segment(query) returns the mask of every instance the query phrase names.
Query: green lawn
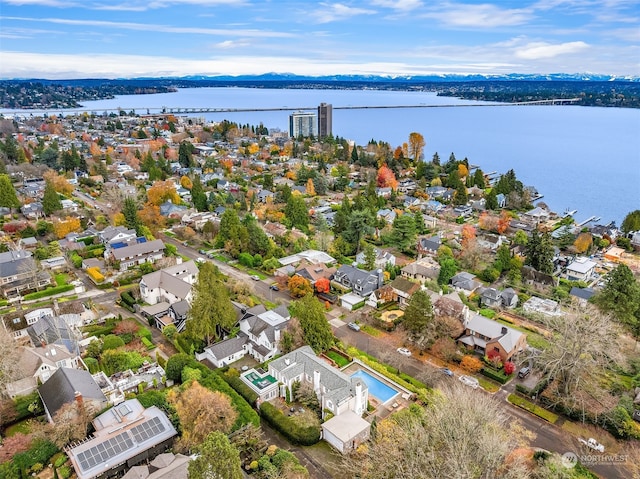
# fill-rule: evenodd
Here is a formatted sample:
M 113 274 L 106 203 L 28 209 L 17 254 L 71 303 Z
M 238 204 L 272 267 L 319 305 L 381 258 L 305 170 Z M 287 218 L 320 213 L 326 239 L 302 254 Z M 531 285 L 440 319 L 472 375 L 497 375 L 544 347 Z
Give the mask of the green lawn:
M 520 397 L 514 394 L 510 394 L 508 397 L 508 401 L 513 404 L 532 413 L 533 414 L 553 424 L 558 420 L 559 416 L 536 405 L 527 400 Z
M 54 278 L 57 286 L 61 286 L 66 284 L 69 282 L 69 278 L 68 274 L 64 273 L 59 273 L 54 276 Z
M 497 392 L 500 388 L 500 386 L 497 382 L 493 381 L 482 375 L 478 374 L 479 375 L 474 376 L 478 381 L 480 386 L 488 392 L 493 393 Z
M 534 348 L 543 350 L 549 348 L 549 341 L 540 334 L 531 331 L 504 320 L 498 318 L 497 322 L 498 322 L 523 333 L 527 335 L 527 343 Z
M 341 368 L 347 365 L 350 361 L 334 351 L 327 351 L 325 355 L 334 361 L 335 361 L 337 365 Z
M 369 325 L 360 325 L 360 330 L 374 337 L 378 337 L 382 335 L 384 333 L 383 332 Z

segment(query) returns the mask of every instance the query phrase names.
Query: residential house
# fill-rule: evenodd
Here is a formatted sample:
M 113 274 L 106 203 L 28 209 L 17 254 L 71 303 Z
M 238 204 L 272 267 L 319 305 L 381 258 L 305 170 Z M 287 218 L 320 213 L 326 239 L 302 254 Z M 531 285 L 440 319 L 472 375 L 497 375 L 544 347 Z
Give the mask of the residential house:
M 423 214 L 423 217 L 425 228 L 430 229 L 435 229 L 436 227 L 437 222 L 437 218 L 434 217 L 429 215 Z
M 23 250 L 0 252 L 0 291 L 4 297 L 11 297 L 18 296 L 21 292 L 46 287 L 51 283 L 51 277 L 49 273 L 39 270 L 38 266 L 31 252 Z
M 199 360 L 207 358 L 215 367 L 222 367 L 238 360 L 248 354 L 261 363 L 279 354 L 279 343 L 282 331 L 286 329 L 291 316 L 286 307 L 281 306 L 273 310 L 268 310 L 261 304 L 250 309 L 239 303 L 234 303 L 239 319 L 238 324 L 240 331 L 236 337 L 226 339 L 205 348 L 204 353 L 196 356 Z
M 129 399 L 96 417 L 93 421 L 95 431 L 91 437 L 68 448 L 67 453 L 75 471 L 78 479 L 89 479 L 122 476 L 124 472 L 141 463 L 146 463 L 152 458 L 157 458 L 151 464 L 156 464 L 155 471 L 147 476 L 140 476 L 130 472 L 126 475 L 135 479 L 186 478 L 188 460 L 168 458 L 164 453 L 161 461 L 159 455 L 170 447 L 178 433 L 165 413 L 155 405 L 145 409 L 137 399 Z M 140 473 L 139 468 L 134 471 Z M 156 470 L 156 466 L 162 466 Z
M 383 282 L 383 272 L 379 269 L 374 271 L 368 272 L 352 266 L 342 265 L 336 272 L 333 279 L 335 282 L 347 288 L 352 289 L 355 294 L 361 297 L 367 297 L 375 290 L 382 286 Z
M 399 181 L 397 186 L 397 190 L 402 193 L 408 193 L 412 192 L 416 190 L 417 186 L 416 181 L 411 178 L 404 178 Z
M 133 466 L 121 479 L 183 479 L 188 477 L 188 468 L 190 461 L 194 458 L 179 453 L 175 454 L 170 452 L 160 454 L 148 464 L 142 464 Z
M 275 195 L 276 194 L 271 191 L 264 189 L 262 189 L 256 193 L 256 200 L 261 203 L 266 203 L 271 202 L 275 199 Z
M 559 316 L 563 314 L 559 307 L 559 303 L 553 300 L 547 299 L 543 299 L 535 296 L 531 296 L 523 305 L 523 310 L 528 313 L 541 314 L 548 316 Z
M 218 221 L 216 217 L 212 212 L 207 211 L 205 212 L 187 212 L 182 216 L 181 221 L 183 225 L 189 226 L 196 230 L 200 231 L 208 221 L 214 222 Z
M 640 250 L 640 231 L 635 231 L 637 232 L 630 233 L 630 241 L 631 245 L 636 251 Z
M 511 360 L 513 356 L 525 350 L 526 348 L 526 337 L 523 333 L 477 314 L 473 314 L 464 324 L 465 332 L 457 341 L 463 344 L 468 348 L 479 352 L 482 354 L 488 354 L 494 352 L 499 354 L 503 363 Z
M 482 235 L 477 237 L 477 244 L 481 247 L 495 252 L 503 243 L 506 238 L 501 235 Z
M 62 314 L 58 315 L 50 308 L 42 308 L 30 312 L 25 315 L 28 326 L 26 331 L 30 338 L 32 343 L 37 346 L 52 344 L 60 344 L 65 346 L 70 352 L 79 352 L 78 341 L 82 339 L 82 335 L 80 328 L 84 322 L 79 314 Z
M 125 271 L 129 268 L 136 265 L 142 264 L 146 262 L 152 263 L 164 257 L 164 250 L 165 246 L 162 240 L 154 240 L 149 242 L 145 241 L 121 248 L 113 249 L 111 252 L 112 259 L 120 263 L 120 271 Z
M 95 412 L 103 410 L 107 405 L 107 398 L 90 373 L 86 370 L 61 367 L 54 372 L 49 379 L 38 388 L 38 392 L 42 401 L 47 418 L 49 422 L 53 422 L 56 414 L 64 405 L 74 402 L 82 403 L 86 407 L 90 408 Z
M 385 208 L 377 211 L 376 216 L 378 220 L 383 220 L 388 224 L 392 225 L 397 215 L 396 212 L 392 209 Z
M 175 204 L 170 200 L 168 200 L 160 205 L 160 215 L 167 218 L 181 218 L 184 214 L 187 209 L 187 206 Z
M 460 272 L 451 278 L 450 282 L 453 287 L 456 291 L 463 292 L 467 297 L 471 294 L 482 285 L 479 281 L 475 280 L 476 276 L 470 273 L 466 272 Z
M 530 224 L 536 224 L 547 221 L 550 215 L 549 211 L 541 207 L 537 207 L 522 214 L 521 217 L 522 220 Z
M 26 204 L 22 205 L 20 209 L 22 215 L 29 219 L 38 219 L 44 216 L 44 212 L 43 207 L 41 202 L 38 201 Z
M 623 254 L 625 253 L 625 249 L 615 246 L 611 246 L 605 251 L 604 255 L 604 259 L 618 264 L 621 260 Z
M 417 243 L 417 251 L 419 259 L 425 256 L 435 256 L 437 253 L 440 246 L 442 245 L 440 235 L 435 235 L 430 237 L 422 237 L 418 238 Z
M 25 237 L 27 238 L 22 238 L 18 241 L 18 245 L 20 249 L 35 249 L 38 245 L 38 240 L 34 237 Z
M 439 275 L 440 267 L 438 263 L 434 261 L 429 257 L 426 257 L 408 264 L 402 268 L 401 273 L 403 277 L 421 282 L 429 280 L 436 280 Z
M 191 288 L 198 276 L 198 269 L 194 261 L 188 261 L 157 271 L 144 275 L 141 279 L 139 285 L 141 299 L 146 303 L 153 305 L 158 303 L 164 300 L 170 304 L 183 300 L 191 300 Z
M 388 265 L 395 266 L 396 262 L 396 258 L 393 254 L 388 251 L 376 248 L 374 248 L 374 252 L 376 256 L 374 262 L 374 268 L 379 269 L 386 269 Z M 364 251 L 362 251 L 356 255 L 355 262 L 357 264 L 364 264 L 366 260 Z
M 326 253 L 318 250 L 306 250 L 304 251 L 278 259 L 279 263 L 285 266 L 292 264 L 297 264 L 305 260 L 311 264 L 316 264 L 333 265 L 337 260 Z
M 585 257 L 577 257 L 566 267 L 565 278 L 571 281 L 589 281 L 592 277 L 596 267 L 598 264 Z
M 298 275 L 308 280 L 312 286 L 320 279 L 325 279 L 330 280 L 337 270 L 335 267 L 327 267 L 324 263 L 312 264 L 306 260 L 302 260 L 296 269 L 294 274 Z
M 81 361 L 80 357 L 76 354 L 72 354 L 63 346 L 55 344 L 51 344 L 41 347 L 20 347 L 20 359 L 17 366 L 18 372 L 16 379 L 6 385 L 6 389 L 7 395 L 11 398 L 18 396 L 23 396 L 35 392 L 39 384 L 46 382 L 56 370 L 62 367 L 69 368 L 77 368 Z
M 446 317 L 458 319 L 462 324 L 469 318 L 470 310 L 460 299 L 456 293 L 441 296 L 434 293 L 431 298 L 435 315 L 438 317 Z
M 518 300 L 518 296 L 513 288 L 506 288 L 505 290 L 501 291 L 494 288 L 484 288 L 480 294 L 481 301 L 482 305 L 495 308 L 505 307 L 510 308 L 517 306 Z
M 376 307 L 382 304 L 390 302 L 396 302 L 399 308 L 404 309 L 408 304 L 411 298 L 415 292 L 419 291 L 421 287 L 419 283 L 414 282 L 402 277 L 396 277 L 391 283 L 384 285 L 380 288 L 372 293 L 367 300 L 367 304 Z
M 455 207 L 453 211 L 457 216 L 461 216 L 466 217 L 464 216 L 469 216 L 472 214 L 473 210 L 471 206 L 464 205 L 460 205 L 460 206 Z
M 590 299 L 592 297 L 595 295 L 595 291 L 591 288 L 580 288 L 575 286 L 570 289 L 569 295 L 576 299 L 580 305 L 584 306 Z
M 440 202 L 436 200 L 428 200 L 424 206 L 425 210 L 433 213 L 436 214 L 445 209 L 445 205 Z
M 105 245 L 110 245 L 134 240 L 137 236 L 135 229 L 129 229 L 124 226 L 108 226 L 103 230 L 96 233 L 101 243 Z M 91 233 L 87 233 L 90 235 L 84 237 L 90 237 Z
M 522 278 L 525 283 L 529 285 L 536 284 L 553 287 L 557 286 L 558 282 L 558 278 L 550 274 L 540 272 L 536 270 L 531 266 L 525 265 L 522 269 Z
M 341 371 L 331 366 L 316 355 L 310 346 L 303 346 L 269 363 L 268 373 L 275 381 L 275 387 L 280 397 L 291 396 L 293 384 L 299 382 L 311 385 L 318 398 L 323 417 L 328 411 L 336 417 L 350 411 L 361 417 L 366 410 L 369 398 L 367 385 L 362 379 L 349 377 Z M 241 376 L 247 384 L 247 374 Z

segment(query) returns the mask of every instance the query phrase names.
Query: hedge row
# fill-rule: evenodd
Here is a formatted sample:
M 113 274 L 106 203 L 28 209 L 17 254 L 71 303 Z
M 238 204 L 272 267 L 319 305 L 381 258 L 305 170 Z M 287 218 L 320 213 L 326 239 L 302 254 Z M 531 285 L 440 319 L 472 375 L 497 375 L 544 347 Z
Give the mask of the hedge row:
M 217 374 L 224 380 L 239 394 L 250 404 L 253 406 L 258 398 L 258 395 L 240 379 L 235 369 L 232 368 L 226 371 L 222 370 L 216 370 L 215 373 Z
M 70 284 L 66 284 L 64 285 L 48 288 L 44 290 L 27 294 L 22 298 L 25 300 L 30 300 L 42 298 L 69 291 L 75 288 Z
M 129 292 L 125 291 L 120 294 L 120 296 L 123 302 L 132 307 L 135 303 L 136 305 L 136 300 L 133 298 Z
M 155 347 L 153 343 L 146 337 L 143 336 L 140 338 L 142 343 L 147 349 L 148 350 L 154 349 Z
M 292 444 L 309 446 L 317 443 L 320 439 L 320 428 L 316 426 L 309 426 L 305 427 L 300 425 L 296 420 L 286 415 L 280 410 L 269 402 L 263 402 L 260 407 L 260 412 L 263 418 L 273 427 L 285 436 Z
M 495 371 L 489 368 L 483 368 L 481 372 L 484 376 L 485 376 L 498 382 L 501 384 L 505 384 L 510 378 L 500 371 Z

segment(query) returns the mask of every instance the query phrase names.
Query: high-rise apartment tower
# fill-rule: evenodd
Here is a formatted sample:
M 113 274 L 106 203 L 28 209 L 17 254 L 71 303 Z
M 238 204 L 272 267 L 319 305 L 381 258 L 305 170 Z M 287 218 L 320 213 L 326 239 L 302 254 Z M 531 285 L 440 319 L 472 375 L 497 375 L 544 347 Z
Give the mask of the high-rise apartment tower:
M 318 107 L 318 137 L 323 138 L 332 135 L 332 104 L 322 103 Z

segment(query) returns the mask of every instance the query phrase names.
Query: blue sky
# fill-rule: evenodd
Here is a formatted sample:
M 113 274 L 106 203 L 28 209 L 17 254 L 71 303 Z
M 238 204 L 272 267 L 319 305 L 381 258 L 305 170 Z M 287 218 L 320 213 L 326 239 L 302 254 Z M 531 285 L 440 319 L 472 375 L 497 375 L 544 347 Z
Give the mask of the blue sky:
M 640 76 L 640 0 L 444 0 L 350 0 L 334 1 L 227 0 L 0 0 L 0 78 L 109 78 L 145 76 L 234 75 L 273 72 L 309 75 L 340 74 L 412 75 L 450 73 L 473 74 L 528 73 L 591 73 Z

